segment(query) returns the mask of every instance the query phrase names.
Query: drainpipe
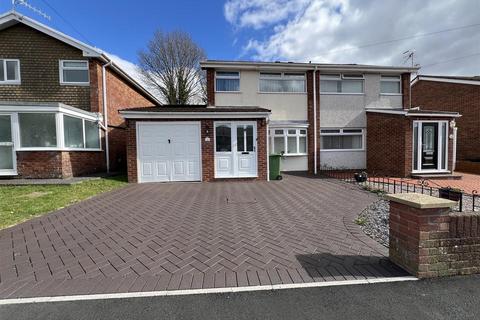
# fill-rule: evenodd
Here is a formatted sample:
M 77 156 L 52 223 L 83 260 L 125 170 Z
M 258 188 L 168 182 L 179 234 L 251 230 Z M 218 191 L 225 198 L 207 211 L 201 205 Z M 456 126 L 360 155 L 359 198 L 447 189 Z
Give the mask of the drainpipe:
M 317 173 L 317 101 L 316 84 L 316 80 L 317 66 L 314 67 L 313 78 L 313 105 L 314 111 L 313 109 L 314 119 L 314 124 L 313 128 L 314 132 L 314 172 L 315 176 Z
M 109 147 L 108 126 L 108 122 L 107 101 L 106 76 L 106 67 L 110 66 L 112 63 L 112 61 L 109 61 L 109 62 L 103 65 L 102 66 L 102 89 L 103 111 L 103 124 L 105 128 L 105 147 L 106 161 L 106 165 L 107 173 L 110 173 L 110 166 Z
M 457 132 L 458 128 L 456 127 L 454 127 L 453 130 L 453 147 L 452 154 L 453 152 L 452 159 L 453 163 L 452 164 L 452 174 L 455 170 L 456 166 L 456 162 L 457 154 L 456 155 L 457 147 Z M 448 164 L 447 165 L 448 167 Z

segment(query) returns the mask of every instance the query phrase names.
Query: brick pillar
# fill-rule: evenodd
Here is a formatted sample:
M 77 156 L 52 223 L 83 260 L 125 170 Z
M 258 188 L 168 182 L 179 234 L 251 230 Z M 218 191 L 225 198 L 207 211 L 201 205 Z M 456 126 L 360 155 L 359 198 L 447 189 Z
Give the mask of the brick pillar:
M 410 105 L 410 99 L 409 101 L 410 93 L 410 73 L 404 73 L 401 75 L 402 87 L 402 104 L 404 109 L 409 109 Z M 414 107 L 413 105 L 413 101 L 412 103 L 412 107 Z
M 315 78 L 316 84 L 316 93 L 317 105 L 316 120 L 314 114 L 313 71 L 309 70 L 306 75 L 307 85 L 307 116 L 309 127 L 307 132 L 308 138 L 308 172 L 313 175 L 314 171 L 314 136 L 317 135 L 317 170 L 320 165 L 319 156 L 320 158 L 320 141 L 318 133 L 320 124 L 319 119 L 320 119 L 319 104 L 320 100 L 319 89 L 319 73 L 318 71 Z M 317 132 L 314 131 L 315 125 L 315 121 L 317 122 Z
M 215 106 L 215 70 L 212 68 L 207 68 L 206 71 L 206 76 L 207 96 L 207 105 L 210 106 Z
M 386 198 L 390 200 L 389 234 L 389 254 L 390 260 L 412 274 L 420 278 L 434 277 L 438 276 L 443 266 L 437 264 L 438 257 L 435 254 L 439 251 L 440 239 L 448 239 L 450 236 L 449 228 L 451 207 L 455 205 L 455 202 L 444 199 L 432 197 L 427 195 L 412 193 L 402 193 L 404 194 L 387 195 Z

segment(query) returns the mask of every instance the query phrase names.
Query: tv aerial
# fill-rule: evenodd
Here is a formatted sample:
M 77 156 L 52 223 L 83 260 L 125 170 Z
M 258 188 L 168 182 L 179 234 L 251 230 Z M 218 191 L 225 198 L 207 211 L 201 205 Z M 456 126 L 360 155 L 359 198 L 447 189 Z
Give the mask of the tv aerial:
M 12 0 L 12 10 L 15 11 L 16 11 L 17 6 L 19 6 L 20 5 L 25 7 L 37 14 L 50 21 L 51 19 L 52 18 L 41 10 L 33 6 L 26 1 L 24 0 Z

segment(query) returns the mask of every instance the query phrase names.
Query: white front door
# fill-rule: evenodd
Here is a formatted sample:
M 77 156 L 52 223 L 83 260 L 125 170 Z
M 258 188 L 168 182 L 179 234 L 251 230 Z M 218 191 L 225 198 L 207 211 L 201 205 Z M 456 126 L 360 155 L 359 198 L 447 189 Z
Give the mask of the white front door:
M 11 115 L 5 114 L 0 114 L 0 175 L 16 175 L 16 157 L 14 145 L 13 141 L 12 126 L 12 122 Z
M 256 122 L 215 122 L 215 177 L 220 178 L 257 177 L 257 154 L 256 150 L 257 146 L 257 133 Z
M 139 182 L 193 181 L 201 181 L 200 138 L 200 123 L 148 122 L 150 123 L 137 123 L 138 171 Z

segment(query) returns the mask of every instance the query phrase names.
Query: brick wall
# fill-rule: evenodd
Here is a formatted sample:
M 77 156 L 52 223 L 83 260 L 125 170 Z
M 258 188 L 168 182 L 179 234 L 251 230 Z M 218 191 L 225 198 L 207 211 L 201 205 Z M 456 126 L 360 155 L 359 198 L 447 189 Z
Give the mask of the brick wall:
M 412 100 L 414 106 L 419 106 L 423 109 L 457 112 L 463 116 L 456 120 L 458 128 L 457 145 L 457 160 L 480 160 L 480 85 L 476 85 L 460 84 L 419 80 L 412 87 Z
M 207 84 L 206 82 L 207 88 L 207 103 L 210 107 L 215 105 L 215 69 L 211 68 L 207 68 L 206 71 L 206 78 Z
M 201 156 L 202 164 L 202 181 L 207 182 L 217 180 L 226 180 L 224 179 L 215 179 L 214 139 L 214 121 L 237 121 L 234 119 L 196 119 L 189 119 L 189 121 L 201 121 L 201 136 L 202 152 Z M 138 182 L 137 171 L 137 152 L 136 129 L 136 120 L 130 120 L 127 120 L 126 142 L 127 158 L 127 167 L 128 181 L 132 183 Z M 257 121 L 257 163 L 258 177 L 255 179 L 246 179 L 249 180 L 267 180 L 267 166 L 266 143 L 266 119 L 242 119 L 242 121 Z M 184 121 L 184 119 L 168 120 L 161 119 L 157 122 L 178 121 Z M 141 121 L 156 121 L 151 119 L 146 120 L 142 119 Z M 204 141 L 208 137 L 210 141 Z
M 106 68 L 107 98 L 108 121 L 109 127 L 109 143 L 110 169 L 113 171 L 126 171 L 126 126 L 125 121 L 118 111 L 123 109 L 154 106 L 155 102 L 146 97 L 128 83 L 110 68 Z M 92 111 L 103 113 L 103 94 L 102 71 L 102 65 L 99 61 L 93 60 L 90 65 L 91 85 L 92 89 L 90 99 Z
M 367 134 L 366 138 L 367 152 L 367 169 L 370 174 L 388 175 L 392 176 L 403 177 L 407 176 L 411 173 L 412 167 L 412 160 L 411 129 L 409 121 L 406 117 L 400 115 L 373 113 L 367 113 Z
M 314 131 L 315 126 L 314 107 L 313 77 L 314 71 L 307 71 L 306 77 L 307 85 L 307 115 L 309 127 L 307 131 L 308 151 L 308 172 L 313 175 L 314 171 L 314 160 L 315 156 L 314 149 L 314 141 L 315 133 L 317 136 L 317 171 L 320 167 L 320 139 L 319 137 L 320 123 L 320 74 L 318 71 L 315 76 L 317 107 L 316 117 L 317 125 L 317 132 Z
M 449 208 L 420 209 L 404 204 L 390 201 L 390 242 L 389 251 L 391 260 L 406 270 L 420 278 L 471 274 L 480 272 L 480 215 L 476 213 L 451 213 Z
M 401 75 L 402 87 L 402 104 L 404 109 L 409 109 L 410 105 L 410 73 L 405 73 Z M 412 100 L 412 104 L 413 106 L 413 102 Z
M 70 152 L 66 151 L 17 151 L 17 166 L 18 176 L 22 178 L 42 179 L 53 178 L 69 178 L 73 176 L 79 176 L 92 173 L 105 171 L 105 167 L 104 152 L 80 151 Z
M 62 42 L 22 24 L 18 24 L 0 31 L 0 58 L 20 59 L 20 65 L 21 85 L 0 85 L 0 100 L 9 101 L 52 102 L 60 102 L 86 110 L 90 110 L 90 86 L 82 86 L 60 85 L 59 72 L 59 60 L 86 60 L 81 51 Z

